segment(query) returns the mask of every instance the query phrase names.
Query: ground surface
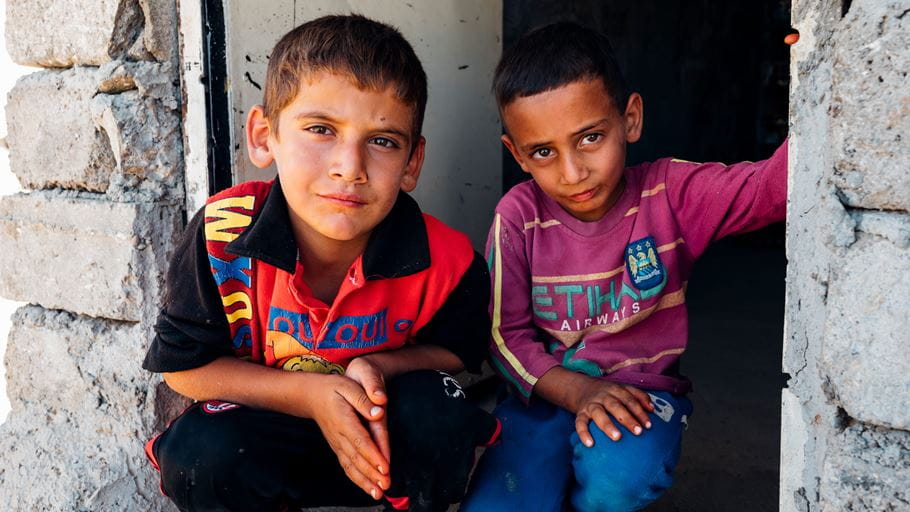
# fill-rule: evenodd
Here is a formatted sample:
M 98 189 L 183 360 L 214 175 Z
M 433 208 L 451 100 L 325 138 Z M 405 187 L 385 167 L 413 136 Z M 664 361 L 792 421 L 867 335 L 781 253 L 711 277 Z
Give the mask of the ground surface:
M 780 433 L 780 390 L 785 381 L 780 371 L 781 365 L 785 278 L 785 261 L 783 249 L 725 243 L 709 250 L 697 266 L 687 294 L 690 311 L 689 348 L 682 360 L 682 371 L 693 381 L 695 390 L 691 397 L 695 408 L 684 440 L 682 458 L 676 476 L 676 485 L 659 501 L 646 510 L 655 512 L 686 511 L 710 512 L 719 511 L 761 512 L 778 510 L 778 476 Z

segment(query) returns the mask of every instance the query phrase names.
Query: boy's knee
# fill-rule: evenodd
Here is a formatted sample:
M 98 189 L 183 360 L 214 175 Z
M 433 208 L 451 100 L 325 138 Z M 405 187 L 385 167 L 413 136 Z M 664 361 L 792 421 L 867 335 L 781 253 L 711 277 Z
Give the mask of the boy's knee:
M 454 503 L 462 498 L 474 460 L 475 448 L 486 443 L 499 434 L 497 419 L 467 401 L 464 392 L 452 376 L 436 371 L 418 371 L 399 376 L 388 383 L 387 388 L 389 398 L 388 422 L 392 453 L 393 488 L 389 490 L 391 496 L 426 496 L 438 503 Z
M 669 487 L 665 479 L 650 479 L 640 475 L 617 471 L 615 467 L 613 471 L 602 471 L 600 477 L 586 482 L 578 482 L 576 487 L 572 494 L 572 504 L 578 510 L 620 512 L 639 510 L 655 500 Z
M 672 468 L 664 466 L 656 470 L 644 471 L 625 467 L 621 464 L 599 467 L 597 471 L 576 471 L 576 487 L 572 494 L 572 503 L 577 510 L 620 512 L 639 510 L 658 498 L 673 484 Z
M 672 485 L 673 475 L 679 452 L 679 436 L 663 436 L 660 431 L 649 431 L 641 436 L 634 436 L 630 433 L 617 441 L 612 441 L 598 428 L 592 425 L 591 433 L 595 441 L 594 447 L 588 448 L 580 443 L 577 434 L 573 434 L 572 443 L 574 448 L 573 463 L 577 485 L 572 494 L 572 502 L 578 510 L 607 511 L 631 511 L 638 510 L 655 500 Z
M 245 483 L 251 480 L 245 473 L 253 468 L 254 451 L 250 449 L 251 439 L 237 421 L 221 421 L 220 414 L 209 414 L 200 410 L 207 404 L 200 404 L 187 412 L 176 421 L 156 441 L 152 449 L 160 469 L 162 490 L 182 510 L 191 509 L 220 508 L 232 502 L 244 503 L 247 492 Z

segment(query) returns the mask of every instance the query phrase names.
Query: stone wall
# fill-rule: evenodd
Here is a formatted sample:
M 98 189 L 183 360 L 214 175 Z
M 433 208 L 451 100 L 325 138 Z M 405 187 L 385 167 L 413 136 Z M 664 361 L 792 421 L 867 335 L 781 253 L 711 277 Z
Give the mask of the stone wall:
M 176 13 L 175 0 L 7 0 L 6 48 L 17 63 L 45 68 L 20 79 L 8 97 L 7 114 L 11 168 L 27 192 L 0 198 L 0 296 L 30 303 L 15 314 L 5 359 L 12 410 L 0 433 L 0 510 L 157 510 L 169 507 L 157 491 L 157 475 L 146 462 L 141 447 L 179 403 L 161 382 L 140 368 L 162 293 L 162 279 L 174 239 L 184 223 L 184 188 Z
M 907 73 L 910 68 L 910 4 L 905 0 L 861 0 L 829 2 L 794 0 L 792 11 L 793 26 L 800 31 L 800 40 L 792 49 L 790 203 L 788 215 L 788 284 L 784 368 L 791 378 L 783 394 L 782 457 L 780 509 L 787 511 L 831 510 L 910 511 L 910 358 L 906 353 L 910 336 L 910 146 L 910 91 Z

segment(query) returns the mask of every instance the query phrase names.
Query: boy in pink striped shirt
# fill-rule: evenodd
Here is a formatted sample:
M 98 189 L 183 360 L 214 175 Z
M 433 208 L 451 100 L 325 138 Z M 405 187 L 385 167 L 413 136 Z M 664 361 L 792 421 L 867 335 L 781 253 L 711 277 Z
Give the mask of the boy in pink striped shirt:
M 642 96 L 628 92 L 606 36 L 574 24 L 559 23 L 531 32 L 506 51 L 495 73 L 494 88 L 506 133 L 501 139 L 531 180 L 511 189 L 498 204 L 487 246 L 493 288 L 491 357 L 494 367 L 518 390 L 495 411 L 503 423 L 503 440 L 484 455 L 461 510 L 562 510 L 569 502 L 577 510 L 637 511 L 670 487 L 691 402 L 685 396 L 691 384 L 677 372 L 679 358 L 686 348 L 688 327 L 685 288 L 695 262 L 711 241 L 756 229 L 785 218 L 787 157 L 786 142 L 766 161 L 730 165 L 693 163 L 669 158 L 625 168 L 626 145 L 638 141 L 644 124 Z

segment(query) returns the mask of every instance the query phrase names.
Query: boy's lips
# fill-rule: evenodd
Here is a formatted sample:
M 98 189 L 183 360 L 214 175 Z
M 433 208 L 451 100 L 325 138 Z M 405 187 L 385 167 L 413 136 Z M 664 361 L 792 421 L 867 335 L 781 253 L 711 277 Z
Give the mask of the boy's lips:
M 568 196 L 570 200 L 577 202 L 581 202 L 586 201 L 590 199 L 595 195 L 597 191 L 597 187 L 592 188 L 580 193 Z
M 364 199 L 357 195 L 340 193 L 329 193 L 327 194 L 319 194 L 319 196 L 335 204 L 343 206 L 359 207 L 368 203 Z

